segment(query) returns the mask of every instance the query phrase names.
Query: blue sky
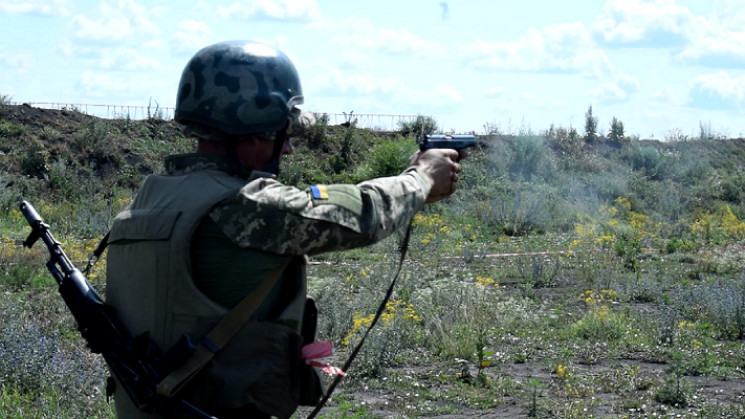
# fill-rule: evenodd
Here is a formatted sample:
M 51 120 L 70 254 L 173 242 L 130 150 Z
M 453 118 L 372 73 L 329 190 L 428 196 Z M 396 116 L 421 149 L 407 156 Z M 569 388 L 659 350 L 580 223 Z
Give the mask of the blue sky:
M 483 133 L 488 125 L 508 134 L 528 130 L 539 133 L 551 126 L 584 129 L 584 115 L 590 105 L 599 121 L 599 131 L 607 132 L 613 116 L 624 122 L 627 134 L 659 139 L 677 135 L 698 136 L 702 127 L 714 134 L 730 137 L 744 136 L 743 109 L 745 102 L 745 3 L 741 0 L 346 0 L 223 0 L 201 1 L 0 0 L 0 93 L 17 102 L 49 102 L 146 106 L 151 100 L 164 107 L 173 107 L 180 71 L 191 56 L 203 46 L 223 40 L 261 40 L 281 48 L 293 59 L 300 73 L 306 99 L 304 109 L 315 112 L 369 114 L 418 114 L 432 116 L 444 131 Z

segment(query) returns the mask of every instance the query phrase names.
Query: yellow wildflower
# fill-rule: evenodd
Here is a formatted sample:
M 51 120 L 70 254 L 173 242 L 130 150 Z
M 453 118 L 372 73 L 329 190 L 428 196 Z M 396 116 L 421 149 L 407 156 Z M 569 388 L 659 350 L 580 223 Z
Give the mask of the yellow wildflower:
M 569 372 L 569 368 L 568 367 L 561 364 L 560 363 L 557 367 L 555 372 L 558 377 L 564 379 L 568 378 L 570 374 Z
M 486 287 L 490 285 L 495 284 L 495 282 L 491 277 L 487 277 L 477 276 L 476 279 L 478 286 Z

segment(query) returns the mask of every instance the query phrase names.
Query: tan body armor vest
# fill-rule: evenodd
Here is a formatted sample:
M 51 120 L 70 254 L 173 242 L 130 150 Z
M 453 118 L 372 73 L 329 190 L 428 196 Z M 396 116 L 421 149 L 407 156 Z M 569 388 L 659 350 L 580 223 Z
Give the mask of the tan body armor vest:
M 215 204 L 238 193 L 245 181 L 220 170 L 204 170 L 181 175 L 152 175 L 147 178 L 131 206 L 116 217 L 110 234 L 107 261 L 106 303 L 114 307 L 133 337 L 148 332 L 162 351 L 167 351 L 185 332 L 199 340 L 228 312 L 226 308 L 212 301 L 197 289 L 191 277 L 190 241 L 197 226 Z M 177 395 L 197 406 L 211 412 L 254 404 L 264 411 L 279 417 L 289 417 L 297 406 L 299 369 L 303 368 L 299 352 L 302 340 L 299 334 L 306 300 L 305 259 L 297 256 L 284 272 L 282 280 L 288 280 L 298 284 L 296 293 L 277 320 L 287 320 L 283 324 L 298 324 L 295 330 L 274 322 L 248 322 L 187 387 Z M 115 390 L 115 398 L 118 418 L 143 418 L 158 417 L 137 411 L 123 390 Z

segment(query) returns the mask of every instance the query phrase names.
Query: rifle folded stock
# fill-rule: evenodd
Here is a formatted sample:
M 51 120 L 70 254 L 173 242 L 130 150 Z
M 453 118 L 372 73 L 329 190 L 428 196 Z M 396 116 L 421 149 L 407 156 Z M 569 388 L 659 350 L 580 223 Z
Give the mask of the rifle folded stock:
M 163 356 L 157 356 L 160 352 L 154 342 L 145 334 L 133 338 L 111 307 L 106 305 L 81 271 L 74 266 L 50 232 L 48 225 L 44 223 L 35 209 L 30 203 L 23 201 L 19 207 L 32 230 L 27 239 L 23 242 L 24 246 L 30 248 L 41 238 L 50 252 L 50 259 L 45 265 L 58 284 L 58 290 L 68 308 L 77 322 L 79 331 L 86 341 L 91 351 L 102 355 L 113 373 L 138 409 L 150 412 L 154 411 L 165 417 L 181 417 L 185 414 L 194 418 L 213 418 L 182 399 L 164 397 L 156 393 L 156 385 L 169 372 L 169 368 L 161 369 L 164 361 L 172 363 L 173 359 L 170 355 L 177 352 L 184 354 L 179 357 L 186 357 L 194 347 L 188 339 L 183 339 Z

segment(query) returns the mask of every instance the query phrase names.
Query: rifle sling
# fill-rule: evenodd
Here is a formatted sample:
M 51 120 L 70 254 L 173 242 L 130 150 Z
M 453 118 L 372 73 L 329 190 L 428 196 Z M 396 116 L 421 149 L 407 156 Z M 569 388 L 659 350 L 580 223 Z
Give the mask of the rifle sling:
M 157 393 L 166 397 L 172 397 L 192 379 L 212 358 L 215 354 L 227 344 L 250 318 L 280 278 L 288 263 L 280 265 L 273 269 L 256 289 L 242 300 L 226 315 L 220 321 L 200 342 L 193 353 L 184 364 L 165 377 L 157 386 Z
M 83 272 L 87 277 L 90 273 L 90 271 L 94 264 L 98 261 L 105 250 L 108 246 L 108 239 L 110 235 L 111 231 L 110 229 L 101 240 L 94 251 L 90 256 Z

